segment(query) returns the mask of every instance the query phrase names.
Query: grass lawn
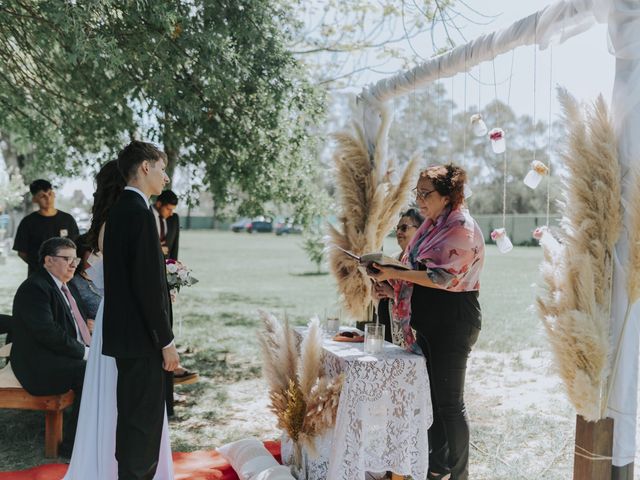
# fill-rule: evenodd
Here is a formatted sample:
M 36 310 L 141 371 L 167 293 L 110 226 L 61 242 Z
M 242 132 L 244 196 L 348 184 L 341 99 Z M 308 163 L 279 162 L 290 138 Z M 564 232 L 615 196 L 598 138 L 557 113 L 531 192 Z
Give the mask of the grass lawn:
M 175 308 L 177 343 L 188 350 L 182 356 L 184 365 L 200 372 L 202 380 L 194 385 L 178 387 L 177 391 L 187 395 L 187 403 L 177 407 L 175 419 L 171 421 L 173 449 L 182 451 L 211 448 L 226 441 L 255 433 L 259 436 L 275 434 L 272 427 L 255 432 L 254 416 L 266 419 L 269 415 L 264 404 L 249 405 L 260 387 L 260 358 L 257 344 L 258 308 L 268 309 L 280 314 L 286 313 L 296 323 L 305 323 L 313 314 L 321 314 L 327 309 L 336 309 L 337 299 L 335 284 L 330 274 L 315 275 L 316 266 L 309 262 L 301 248 L 302 237 L 208 231 L 182 232 L 180 257 L 193 271 L 200 283 L 181 292 Z M 535 425 L 550 431 L 549 455 L 558 456 L 573 421 L 564 411 L 561 419 L 543 419 L 532 425 L 531 418 L 506 415 L 507 409 L 484 414 L 494 400 L 472 376 L 490 374 L 499 364 L 516 371 L 526 371 L 546 347 L 540 323 L 531 307 L 534 301 L 541 251 L 537 248 L 516 248 L 508 255 L 500 255 L 494 246 L 488 246 L 482 285 L 483 328 L 476 350 L 480 353 L 469 373 L 470 395 L 482 395 L 470 408 L 471 414 L 480 417 L 472 426 L 477 449 L 472 452 L 472 469 L 490 472 L 477 478 L 504 478 L 497 471 L 503 472 L 506 478 L 517 478 L 520 466 L 507 458 L 514 453 L 495 453 L 494 448 L 508 450 L 509 434 L 516 439 L 531 434 Z M 46 462 L 43 456 L 44 421 L 41 413 L 0 410 L 0 471 L 24 468 Z M 10 312 L 13 294 L 26 275 L 26 266 L 13 255 L 0 269 L 0 312 Z M 532 454 L 538 457 L 543 446 L 530 439 Z M 395 251 L 393 239 L 388 239 L 385 251 Z M 239 409 L 243 412 L 240 419 L 229 414 Z M 249 402 L 243 411 L 238 402 Z M 543 478 L 557 478 L 548 472 Z

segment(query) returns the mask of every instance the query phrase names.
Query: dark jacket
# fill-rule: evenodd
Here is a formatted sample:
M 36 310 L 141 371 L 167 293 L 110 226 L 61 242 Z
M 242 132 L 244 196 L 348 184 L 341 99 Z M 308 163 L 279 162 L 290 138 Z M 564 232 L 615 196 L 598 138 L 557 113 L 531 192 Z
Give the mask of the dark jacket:
M 154 216 L 138 192 L 125 190 L 110 210 L 106 223 L 104 239 L 104 264 L 105 292 L 102 354 L 118 358 L 135 358 L 155 355 L 173 340 L 170 319 L 169 299 L 164 258 L 161 249 Z
M 180 223 L 178 214 L 174 214 L 166 219 L 167 225 L 167 231 L 165 241 L 167 246 L 169 250 L 168 258 L 178 261 L 179 245 Z
M 51 275 L 43 268 L 39 268 L 35 273 L 21 284 L 16 293 L 13 304 L 11 361 L 13 370 L 17 378 L 27 391 L 36 395 L 44 395 L 62 393 L 67 390 L 69 386 L 61 386 L 59 379 L 65 376 L 67 371 L 83 364 L 85 348 L 77 339 L 75 322 L 67 304 Z

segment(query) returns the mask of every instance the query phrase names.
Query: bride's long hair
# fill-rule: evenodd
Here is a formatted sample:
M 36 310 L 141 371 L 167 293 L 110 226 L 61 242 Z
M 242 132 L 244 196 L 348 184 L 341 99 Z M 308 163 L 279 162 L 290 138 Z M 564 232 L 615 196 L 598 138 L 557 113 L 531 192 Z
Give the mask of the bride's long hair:
M 96 190 L 94 194 L 94 203 L 92 207 L 92 216 L 91 225 L 87 233 L 87 242 L 93 251 L 98 250 L 98 240 L 100 229 L 107 219 L 108 211 L 118 198 L 124 189 L 126 183 L 124 178 L 118 169 L 116 160 L 111 160 L 104 164 L 96 176 Z

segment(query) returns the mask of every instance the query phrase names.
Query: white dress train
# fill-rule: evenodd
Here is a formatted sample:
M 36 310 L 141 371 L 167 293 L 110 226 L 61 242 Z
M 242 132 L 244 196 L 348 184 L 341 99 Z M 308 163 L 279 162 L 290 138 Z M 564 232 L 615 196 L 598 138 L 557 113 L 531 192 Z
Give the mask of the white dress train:
M 69 468 L 63 480 L 116 480 L 118 476 L 118 467 L 115 455 L 115 445 L 117 414 L 116 390 L 117 386 L 117 370 L 115 359 L 102 354 L 102 330 L 104 301 L 102 301 L 97 312 L 91 346 L 87 362 L 75 441 Z M 153 480 L 173 480 L 174 476 L 167 416 L 165 411 L 158 466 Z M 91 267 L 86 272 L 97 288 L 104 292 L 102 257 L 92 257 Z

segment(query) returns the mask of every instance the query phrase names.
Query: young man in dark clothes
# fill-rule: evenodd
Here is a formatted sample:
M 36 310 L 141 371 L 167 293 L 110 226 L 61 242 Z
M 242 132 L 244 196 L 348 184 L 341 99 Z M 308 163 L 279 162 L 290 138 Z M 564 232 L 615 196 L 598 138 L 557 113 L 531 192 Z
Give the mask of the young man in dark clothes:
M 15 238 L 13 248 L 28 265 L 28 277 L 39 268 L 38 250 L 44 241 L 54 237 L 70 238 L 74 242 L 79 234 L 78 226 L 71 215 L 55 208 L 55 193 L 50 182 L 39 178 L 30 184 L 30 191 L 32 195 L 32 201 L 39 206 L 39 210 L 30 214 L 23 218 L 18 227 Z

